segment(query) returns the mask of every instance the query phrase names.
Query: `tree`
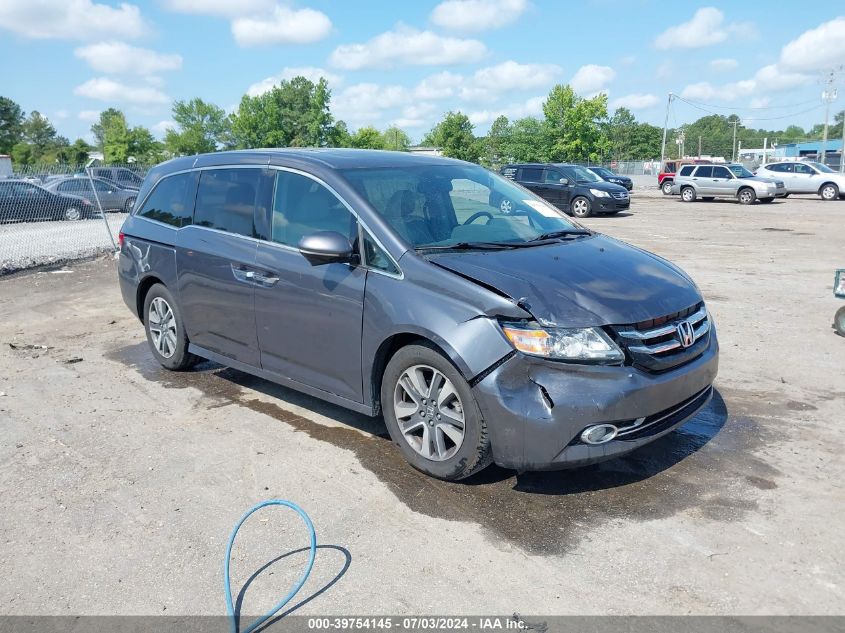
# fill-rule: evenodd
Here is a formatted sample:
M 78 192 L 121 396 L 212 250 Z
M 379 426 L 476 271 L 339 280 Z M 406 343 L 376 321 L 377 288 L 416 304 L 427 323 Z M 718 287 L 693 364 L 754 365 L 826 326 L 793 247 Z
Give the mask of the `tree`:
M 543 105 L 545 124 L 550 143 L 549 152 L 549 160 L 556 161 L 600 160 L 608 151 L 610 144 L 604 132 L 604 122 L 607 116 L 607 95 L 603 93 L 587 100 L 577 95 L 570 86 L 557 85 L 552 89 Z
M 97 140 L 97 145 L 104 155 L 105 163 L 126 163 L 129 156 L 130 135 L 125 116 L 121 111 L 114 108 L 110 108 L 100 113 L 100 118 L 98 122 L 91 126 L 91 130 Z
M 481 163 L 487 167 L 498 168 L 503 164 L 512 160 L 506 150 L 510 138 L 511 128 L 507 116 L 501 115 L 494 120 L 483 142 L 483 153 L 481 159 Z
M 186 155 L 212 152 L 224 143 L 228 129 L 228 119 L 224 110 L 212 103 L 207 103 L 198 97 L 188 101 L 175 101 L 172 110 L 173 118 L 179 129 L 167 129 L 165 137 L 165 145 L 170 152 L 177 155 Z
M 164 146 L 161 142 L 157 141 L 149 129 L 142 126 L 137 126 L 128 131 L 128 141 L 127 158 L 132 157 L 137 161 L 143 163 L 154 163 L 158 162 L 162 159 Z
M 330 129 L 327 138 L 327 146 L 332 147 L 351 147 L 351 136 L 345 122 L 339 119 Z
M 662 129 L 646 123 L 637 122 L 632 113 L 627 108 L 618 108 L 608 121 L 606 128 L 607 135 L 610 145 L 610 154 L 612 158 L 619 160 L 653 159 L 660 157 L 662 138 Z
M 238 148 L 305 146 L 326 146 L 332 137 L 332 119 L 329 108 L 330 94 L 326 81 L 321 78 L 316 84 L 303 77 L 295 77 L 289 81 L 283 81 L 263 94 L 253 97 L 247 95 L 243 96 L 237 112 L 231 116 L 232 138 L 233 144 Z
M 387 128 L 382 135 L 382 140 L 383 148 L 396 151 L 407 151 L 411 144 L 411 140 L 408 134 L 398 127 L 394 125 Z
M 22 140 L 33 147 L 33 154 L 36 159 L 45 154 L 48 149 L 54 146 L 57 138 L 57 133 L 55 128 L 46 117 L 42 115 L 37 111 L 32 111 L 29 116 L 24 122 L 22 128 Z
M 444 156 L 475 162 L 479 161 L 482 147 L 473 134 L 473 125 L 467 116 L 463 113 L 449 111 L 444 117 L 423 139 L 423 145 L 430 145 L 440 148 Z
M 0 97 L 0 153 L 7 154 L 11 152 L 13 146 L 21 141 L 24 118 L 24 112 L 18 104 L 9 98 L 4 97 Z
M 381 133 L 375 128 L 371 126 L 366 126 L 358 129 L 355 133 L 351 135 L 349 146 L 354 148 L 363 149 L 384 149 L 384 139 Z

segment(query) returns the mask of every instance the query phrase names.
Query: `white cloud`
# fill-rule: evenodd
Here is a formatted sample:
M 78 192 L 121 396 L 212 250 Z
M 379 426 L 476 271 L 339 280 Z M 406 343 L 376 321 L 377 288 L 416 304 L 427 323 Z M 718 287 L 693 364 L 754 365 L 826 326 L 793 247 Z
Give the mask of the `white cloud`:
M 758 90 L 769 92 L 773 92 L 789 90 L 809 83 L 813 81 L 813 77 L 802 73 L 788 72 L 782 69 L 780 64 L 773 64 L 762 67 L 754 76 L 754 81 Z
M 610 67 L 591 64 L 581 66 L 570 81 L 569 84 L 575 92 L 586 97 L 591 97 L 601 92 L 606 92 L 606 86 L 616 77 L 616 72 Z
M 103 77 L 92 79 L 76 87 L 73 92 L 78 96 L 115 103 L 126 103 L 143 105 L 158 104 L 166 104 L 171 101 L 170 97 L 157 88 L 149 86 L 131 86 Z
M 343 120 L 352 127 L 375 124 L 382 119 L 385 110 L 409 105 L 413 99 L 409 90 L 401 86 L 395 85 L 382 85 L 374 83 L 360 83 L 343 88 L 332 100 L 332 111 L 337 118 Z
M 56 111 L 54 117 L 58 120 L 63 120 L 68 118 L 69 114 L 67 110 L 61 109 Z
M 447 65 L 479 61 L 487 52 L 485 45 L 478 40 L 444 37 L 429 31 L 422 31 L 400 24 L 395 29 L 376 36 L 365 43 L 342 45 L 336 48 L 330 56 L 330 63 L 336 67 L 353 70 L 368 68 L 388 68 L 398 65 Z
M 453 96 L 465 79 L 462 75 L 456 74 L 448 71 L 445 71 L 426 77 L 418 83 L 414 90 L 414 96 L 420 99 L 443 99 Z
M 760 97 L 758 98 L 753 98 L 750 103 L 750 108 L 764 108 L 769 106 L 771 102 L 771 97 Z
M 294 9 L 284 6 L 275 6 L 271 17 L 241 17 L 234 19 L 231 25 L 233 36 L 240 47 L 276 44 L 299 44 L 315 42 L 324 38 L 330 33 L 332 26 L 330 19 L 322 12 L 308 8 Z
M 297 76 L 301 76 L 315 83 L 322 77 L 325 79 L 332 88 L 336 88 L 343 84 L 343 78 L 339 75 L 318 67 L 285 67 L 280 73 L 266 78 L 249 86 L 246 92 L 248 95 L 254 97 L 263 94 L 279 83 L 283 80 L 289 80 Z
M 652 107 L 659 103 L 660 99 L 656 96 L 652 94 L 633 93 L 614 99 L 609 106 L 611 110 L 623 107 L 632 110 L 644 109 Z
M 75 56 L 86 61 L 90 67 L 99 72 L 115 74 L 126 74 L 149 75 L 164 71 L 178 70 L 182 65 L 182 57 L 177 54 L 166 54 L 143 48 L 131 46 L 122 42 L 110 41 L 90 45 L 78 48 L 74 52 Z
M 683 90 L 680 96 L 684 98 L 695 100 L 712 100 L 733 101 L 739 97 L 751 95 L 756 91 L 756 83 L 752 80 L 742 80 L 744 81 L 733 82 L 725 84 L 719 86 L 715 86 L 708 82 L 699 82 L 686 86 Z
M 246 15 L 253 15 L 272 12 L 276 0 L 165 0 L 164 7 L 169 10 L 181 13 L 234 17 Z
M 786 91 L 808 84 L 813 80 L 812 76 L 797 73 L 785 72 L 776 64 L 772 64 L 763 67 L 757 71 L 753 77 L 749 79 L 714 86 L 708 82 L 702 82 L 691 84 L 685 87 L 680 97 L 696 100 L 712 100 L 733 101 L 739 98 L 754 95 L 759 98 L 768 93 Z
M 806 31 L 783 47 L 778 64 L 781 68 L 791 71 L 808 72 L 828 69 L 841 64 L 845 58 L 845 17 L 838 17 L 813 29 Z
M 100 116 L 100 111 L 96 110 L 83 110 L 78 113 L 77 117 L 79 120 L 92 122 L 98 120 Z
M 689 21 L 670 27 L 656 37 L 654 44 L 658 49 L 685 48 L 699 48 L 714 45 L 725 41 L 731 35 L 749 38 L 756 34 L 756 30 L 753 24 L 745 23 L 725 23 L 725 17 L 722 11 L 713 7 L 705 7 L 698 10 Z
M 479 32 L 499 28 L 513 22 L 519 18 L 528 6 L 527 0 L 445 0 L 436 6 L 430 17 L 433 24 L 445 29 L 467 32 Z
M 727 72 L 735 69 L 738 67 L 738 63 L 736 59 L 728 58 L 720 58 L 711 60 L 708 65 L 711 70 L 717 72 Z
M 96 3 L 89 0 L 1 0 L 0 5 L 0 29 L 6 29 L 22 36 L 35 39 L 57 39 L 88 40 L 109 37 L 136 38 L 142 36 L 147 30 L 137 5 L 122 3 L 117 7 Z
M 163 120 L 153 125 L 150 129 L 159 138 L 163 137 L 166 133 L 168 129 L 177 129 L 178 125 L 175 121 L 171 120 Z
M 480 69 L 473 74 L 461 87 L 461 97 L 466 100 L 492 100 L 497 99 L 502 95 L 513 91 L 530 90 L 542 87 L 549 87 L 561 74 L 562 70 L 559 66 L 552 64 L 521 64 L 514 61 L 507 61 L 500 64 Z
M 505 116 L 511 119 L 517 119 L 532 116 L 536 116 L 542 113 L 542 106 L 548 97 L 545 96 L 535 96 L 523 102 L 515 103 L 500 109 L 492 110 L 485 110 L 470 112 L 467 116 L 474 125 L 483 125 L 491 123 L 500 116 Z

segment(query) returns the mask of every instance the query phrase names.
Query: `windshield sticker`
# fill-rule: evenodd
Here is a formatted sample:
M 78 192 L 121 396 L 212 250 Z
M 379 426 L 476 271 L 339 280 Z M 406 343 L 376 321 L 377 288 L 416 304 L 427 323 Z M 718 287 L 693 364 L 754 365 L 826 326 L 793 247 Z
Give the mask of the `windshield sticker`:
M 560 212 L 555 208 L 536 200 L 528 200 L 522 200 L 522 202 L 535 210 L 545 217 L 556 218 L 562 217 L 561 216 Z

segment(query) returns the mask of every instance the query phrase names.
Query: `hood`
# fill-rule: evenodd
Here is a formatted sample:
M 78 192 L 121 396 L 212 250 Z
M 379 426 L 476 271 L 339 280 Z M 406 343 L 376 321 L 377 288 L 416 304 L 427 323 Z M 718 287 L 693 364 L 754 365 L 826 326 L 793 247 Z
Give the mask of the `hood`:
M 781 181 L 781 179 L 770 177 L 754 176 L 752 177 L 740 178 L 740 180 L 747 181 L 752 181 L 764 183 L 769 184 L 775 184 Z
M 701 301 L 701 295 L 693 282 L 676 266 L 656 256 L 603 235 L 596 236 L 531 248 L 444 253 L 429 255 L 429 260 L 468 279 L 497 290 L 518 302 L 543 324 L 567 327 L 582 327 L 634 323 L 681 311 Z
M 598 182 L 589 183 L 583 182 L 576 182 L 574 186 L 580 187 L 597 189 L 611 193 L 620 192 L 627 193 L 627 190 L 621 185 L 605 181 L 600 181 Z

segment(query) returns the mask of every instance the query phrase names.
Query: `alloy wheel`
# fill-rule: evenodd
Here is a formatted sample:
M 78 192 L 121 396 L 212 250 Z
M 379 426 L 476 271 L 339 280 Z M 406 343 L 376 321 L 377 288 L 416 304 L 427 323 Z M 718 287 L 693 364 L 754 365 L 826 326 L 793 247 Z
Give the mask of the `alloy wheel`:
M 687 188 L 683 190 L 682 195 L 683 200 L 687 202 L 691 202 L 693 199 L 693 193 L 692 189 L 688 188 Z
M 81 214 L 80 210 L 74 207 L 69 207 L 71 208 L 66 209 L 64 215 L 64 219 L 70 221 L 75 221 L 81 219 Z
M 578 217 L 584 217 L 589 211 L 589 205 L 586 199 L 581 198 L 575 201 L 572 206 L 573 213 Z
M 822 190 L 822 198 L 826 200 L 832 200 L 837 196 L 837 192 L 835 187 L 831 185 L 826 185 Z
M 752 195 L 749 191 L 743 191 L 740 195 L 740 200 L 743 204 L 747 204 L 751 202 L 753 200 Z
M 457 391 L 452 383 L 443 373 L 427 365 L 414 365 L 401 373 L 394 390 L 394 412 L 402 436 L 411 448 L 424 458 L 434 461 L 443 461 L 452 457 L 460 448 L 464 440 L 465 428 L 464 408 Z
M 501 201 L 500 206 L 500 211 L 505 214 L 510 214 L 512 211 L 512 204 L 510 200 L 505 198 Z
M 153 344 L 157 352 L 166 359 L 172 357 L 176 350 L 177 342 L 177 336 L 175 316 L 169 304 L 161 297 L 155 297 L 151 303 L 148 314 L 148 324 Z

